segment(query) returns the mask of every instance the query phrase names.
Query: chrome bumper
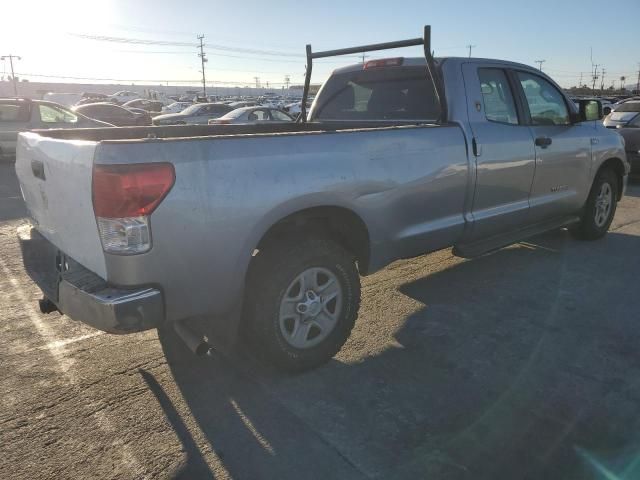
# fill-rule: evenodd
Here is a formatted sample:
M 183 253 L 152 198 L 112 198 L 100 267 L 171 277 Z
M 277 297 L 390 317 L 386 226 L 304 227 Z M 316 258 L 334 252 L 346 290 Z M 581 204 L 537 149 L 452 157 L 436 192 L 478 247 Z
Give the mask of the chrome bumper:
M 155 328 L 164 322 L 164 305 L 161 291 L 154 288 L 123 289 L 109 285 L 106 281 L 61 252 L 34 228 L 29 226 L 19 228 L 18 234 L 26 271 L 47 297 L 57 306 L 61 313 L 105 332 L 120 334 L 136 332 Z

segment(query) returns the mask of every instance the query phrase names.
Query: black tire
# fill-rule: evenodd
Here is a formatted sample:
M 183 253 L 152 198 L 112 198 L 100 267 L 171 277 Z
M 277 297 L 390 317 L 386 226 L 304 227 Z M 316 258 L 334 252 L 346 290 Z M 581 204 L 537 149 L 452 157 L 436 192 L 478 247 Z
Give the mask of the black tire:
M 294 236 L 288 240 L 272 244 L 259 253 L 252 268 L 248 284 L 248 292 L 244 309 L 248 339 L 251 347 L 257 354 L 279 369 L 288 372 L 300 372 L 320 366 L 330 360 L 341 348 L 348 338 L 356 320 L 360 303 L 360 280 L 354 257 L 338 244 L 331 240 L 320 238 Z M 330 271 L 338 280 L 342 306 L 332 330 L 317 345 L 307 348 L 295 348 L 285 338 L 281 330 L 280 315 L 280 307 L 284 297 L 291 289 L 290 285 L 302 272 L 318 267 Z
M 603 237 L 607 232 L 615 215 L 617 205 L 619 186 L 617 175 L 611 169 L 605 168 L 598 172 L 591 189 L 589 196 L 585 205 L 580 223 L 575 225 L 570 228 L 570 232 L 577 238 L 583 240 L 595 240 Z M 611 192 L 611 207 L 604 223 L 596 221 L 597 206 L 598 198 L 604 185 L 608 185 Z

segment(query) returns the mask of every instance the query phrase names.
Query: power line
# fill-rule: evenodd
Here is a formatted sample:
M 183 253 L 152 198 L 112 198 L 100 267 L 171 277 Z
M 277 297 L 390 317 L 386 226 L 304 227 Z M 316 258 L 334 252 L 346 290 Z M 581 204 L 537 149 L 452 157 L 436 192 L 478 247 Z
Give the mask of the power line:
M 83 39 L 107 42 L 116 43 L 144 45 L 178 46 L 183 47 L 200 47 L 197 43 L 142 39 L 123 37 L 118 37 L 72 33 L 70 35 Z M 234 47 L 218 44 L 209 44 L 210 49 L 219 50 L 260 55 L 280 56 L 289 57 L 296 57 L 301 58 L 306 56 L 301 54 L 278 51 L 238 47 Z
M 140 82 L 153 83 L 167 83 L 165 82 L 188 84 L 200 84 L 202 79 L 138 79 L 129 79 L 86 77 L 72 76 L 54 75 L 20 72 L 16 72 L 16 75 L 27 77 L 60 79 L 75 80 L 100 81 L 106 81 L 122 83 Z M 209 82 L 210 84 L 231 85 L 252 85 L 252 81 L 242 80 L 230 80 L 226 81 L 214 80 Z M 269 82 L 274 85 L 284 85 L 284 82 Z
M 8 55 L 2 56 L 1 55 L 0 60 L 4 61 L 7 57 L 9 59 L 10 63 L 11 73 L 13 86 L 14 88 L 14 94 L 17 98 L 18 95 L 17 84 L 16 78 L 14 72 L 13 59 L 21 60 L 22 58 L 19 56 L 10 54 Z

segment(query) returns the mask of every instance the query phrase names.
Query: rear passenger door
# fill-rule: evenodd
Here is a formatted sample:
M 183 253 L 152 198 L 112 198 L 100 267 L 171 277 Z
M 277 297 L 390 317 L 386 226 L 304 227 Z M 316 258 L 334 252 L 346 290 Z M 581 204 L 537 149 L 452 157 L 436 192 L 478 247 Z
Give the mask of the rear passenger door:
M 476 174 L 475 194 L 472 202 L 473 227 L 464 241 L 473 241 L 514 230 L 526 224 L 529 207 L 529 195 L 535 171 L 535 153 L 532 135 L 525 121 L 522 107 L 516 100 L 516 86 L 503 65 L 479 64 L 471 62 L 463 65 L 463 75 L 467 96 L 467 109 L 473 138 L 470 147 L 475 160 Z
M 591 136 L 596 140 L 592 122 L 572 123 L 568 101 L 556 86 L 543 77 L 532 72 L 515 70 L 514 75 L 526 111 L 525 115 L 534 140 L 536 163 L 536 168 L 530 196 L 530 222 L 538 222 L 578 212 L 584 203 L 589 189 L 591 158 Z

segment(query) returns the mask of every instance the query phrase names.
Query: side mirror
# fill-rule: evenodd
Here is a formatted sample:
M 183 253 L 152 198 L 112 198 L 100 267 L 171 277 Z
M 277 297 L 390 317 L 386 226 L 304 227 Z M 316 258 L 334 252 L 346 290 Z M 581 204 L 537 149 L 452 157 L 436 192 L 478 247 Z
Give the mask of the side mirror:
M 592 121 L 599 120 L 603 118 L 603 112 L 602 105 L 599 101 L 595 100 L 578 100 L 579 114 L 579 121 Z

